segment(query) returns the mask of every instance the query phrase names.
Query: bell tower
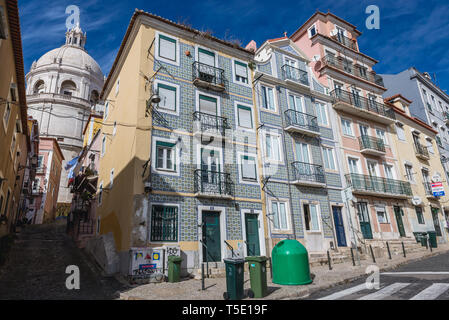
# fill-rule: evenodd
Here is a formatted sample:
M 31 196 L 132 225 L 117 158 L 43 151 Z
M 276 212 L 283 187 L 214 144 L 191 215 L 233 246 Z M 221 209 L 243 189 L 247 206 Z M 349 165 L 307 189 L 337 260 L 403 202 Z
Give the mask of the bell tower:
M 78 22 L 76 26 L 66 32 L 66 45 L 74 46 L 79 48 L 84 49 L 86 41 L 86 33 L 83 33 L 82 29 L 80 27 Z

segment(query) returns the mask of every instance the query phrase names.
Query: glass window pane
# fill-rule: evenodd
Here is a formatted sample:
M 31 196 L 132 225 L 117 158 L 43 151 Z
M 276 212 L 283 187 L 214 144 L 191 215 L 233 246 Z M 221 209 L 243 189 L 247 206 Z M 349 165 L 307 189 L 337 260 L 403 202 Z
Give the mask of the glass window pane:
M 159 107 L 170 110 L 175 111 L 176 111 L 176 90 L 174 87 L 164 86 L 166 85 L 159 84 L 158 91 L 159 89 L 159 95 L 161 99 L 161 102 L 159 103 Z
M 287 223 L 286 210 L 285 203 L 279 203 L 280 209 L 280 217 L 281 229 L 287 229 Z
M 315 205 L 310 205 L 311 223 L 312 231 L 319 231 L 319 224 L 318 217 L 317 206 Z
M 275 229 L 279 229 L 279 218 L 278 207 L 276 202 L 272 202 L 272 206 L 273 220 L 273 225 Z

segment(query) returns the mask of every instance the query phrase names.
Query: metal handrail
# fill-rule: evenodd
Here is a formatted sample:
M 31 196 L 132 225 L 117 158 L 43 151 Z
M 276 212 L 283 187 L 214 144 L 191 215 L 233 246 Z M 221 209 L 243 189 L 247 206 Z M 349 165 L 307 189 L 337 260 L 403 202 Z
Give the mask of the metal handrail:
M 347 47 L 357 51 L 356 39 L 352 39 L 347 37 L 340 33 L 337 33 L 337 34 L 330 37 L 332 39 L 338 42 Z
M 302 83 L 303 84 L 308 86 L 309 84 L 308 75 L 307 71 L 302 70 L 298 68 L 288 65 L 284 65 L 281 67 L 283 78 L 284 80 L 288 80 L 287 79 Z
M 321 63 L 326 66 L 330 66 L 357 77 L 379 85 L 381 85 L 379 76 L 373 71 L 370 71 L 366 68 L 358 64 L 354 64 L 350 61 L 340 56 L 336 56 L 328 54 L 321 59 Z
M 225 84 L 224 70 L 223 69 L 212 66 L 199 62 L 195 62 L 192 64 L 193 74 L 193 81 L 198 80 L 204 81 L 212 84 L 224 86 Z
M 409 182 L 391 179 L 385 178 L 366 175 L 356 174 L 347 174 L 346 177 L 347 184 L 353 188 L 354 190 L 371 191 L 383 193 L 396 194 L 410 196 L 412 196 L 411 186 Z
M 193 113 L 193 121 L 198 121 L 200 124 L 200 128 L 201 132 L 206 132 L 209 130 L 213 130 L 218 131 L 223 135 L 225 135 L 225 130 L 231 128 L 226 117 L 222 117 L 217 115 L 214 115 L 197 111 Z
M 391 119 L 396 119 L 394 110 L 386 106 L 385 104 L 362 97 L 356 94 L 345 91 L 341 89 L 334 89 L 330 94 L 333 99 L 334 104 L 339 101 L 344 102 L 353 106 L 357 108 L 372 112 L 387 117 Z
M 302 113 L 292 109 L 290 109 L 284 112 L 287 126 L 297 126 L 311 131 L 318 132 L 320 131 L 318 124 L 317 117 L 308 114 Z
M 360 147 L 361 150 L 366 149 L 371 149 L 376 150 L 382 152 L 386 152 L 385 144 L 383 140 L 379 138 L 366 135 L 362 135 L 362 136 L 358 138 Z
M 326 183 L 324 171 L 323 166 L 308 163 L 298 162 L 292 162 L 293 174 L 293 178 L 294 180 L 315 182 L 320 183 Z
M 197 192 L 214 195 L 219 195 L 232 196 L 232 183 L 230 174 L 222 172 L 198 169 L 194 171 L 194 193 L 199 193 Z
M 231 251 L 232 255 L 232 257 L 233 257 L 237 256 L 234 254 L 234 249 L 225 239 L 224 242 Z

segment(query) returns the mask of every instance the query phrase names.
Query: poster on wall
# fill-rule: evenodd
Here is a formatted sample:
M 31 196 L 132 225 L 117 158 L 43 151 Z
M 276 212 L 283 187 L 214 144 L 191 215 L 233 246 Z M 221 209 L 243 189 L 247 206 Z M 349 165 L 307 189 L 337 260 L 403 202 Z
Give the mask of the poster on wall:
M 130 263 L 129 276 L 133 278 L 143 279 L 150 278 L 154 278 L 158 281 L 162 281 L 164 274 L 168 276 L 168 256 L 180 256 L 181 252 L 179 246 L 164 246 L 166 247 L 152 248 L 130 248 Z
M 432 186 L 432 192 L 434 197 L 440 197 L 445 196 L 445 192 L 444 190 L 443 183 L 441 182 L 434 182 L 436 183 L 432 183 L 431 188 Z

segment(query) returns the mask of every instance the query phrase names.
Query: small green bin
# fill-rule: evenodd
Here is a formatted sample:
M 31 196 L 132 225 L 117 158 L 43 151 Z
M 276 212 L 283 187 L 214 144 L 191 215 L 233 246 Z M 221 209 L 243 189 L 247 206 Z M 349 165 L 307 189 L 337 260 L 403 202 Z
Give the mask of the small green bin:
M 181 266 L 182 261 L 182 257 L 176 256 L 169 256 L 168 259 L 168 282 L 173 283 L 175 283 L 180 282 Z
M 249 267 L 250 277 L 251 290 L 249 296 L 253 298 L 264 298 L 267 294 L 267 278 L 266 263 L 269 258 L 262 256 L 260 257 L 248 257 L 245 259 L 248 263 Z
M 427 232 L 429 236 L 429 244 L 431 248 L 435 248 L 439 247 L 437 245 L 437 235 L 435 231 L 429 231 Z
M 224 293 L 223 296 L 225 300 L 242 300 L 244 297 L 244 267 L 245 259 L 225 259 L 226 278 L 227 292 Z

